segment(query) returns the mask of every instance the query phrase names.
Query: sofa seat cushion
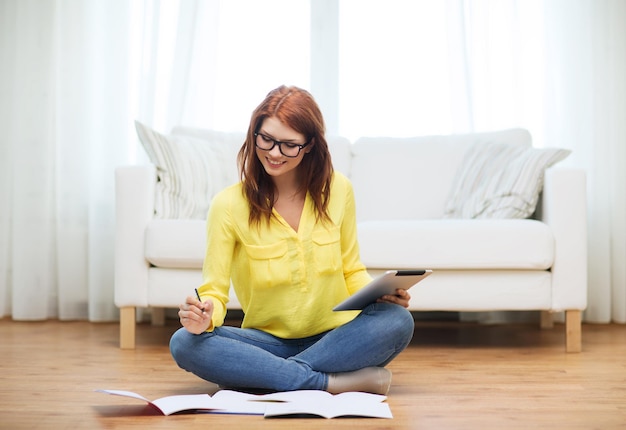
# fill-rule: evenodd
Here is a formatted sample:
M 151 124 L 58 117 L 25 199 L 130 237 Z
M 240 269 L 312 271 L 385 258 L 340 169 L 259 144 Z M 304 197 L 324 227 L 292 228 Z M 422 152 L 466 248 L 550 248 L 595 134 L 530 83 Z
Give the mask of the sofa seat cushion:
M 202 220 L 192 220 L 188 219 L 172 220 L 153 219 L 147 226 L 145 234 L 145 257 L 151 265 L 158 267 L 182 269 L 198 269 L 202 268 L 206 245 L 206 222 Z
M 506 269 L 547 270 L 552 266 L 554 259 L 554 237 L 549 227 L 540 221 L 527 219 L 521 220 L 409 220 L 387 221 L 366 221 L 358 224 L 358 233 L 362 262 L 369 268 L 396 268 L 401 269 L 418 268 L 464 270 L 487 269 Z
M 548 270 L 554 262 L 554 240 L 550 227 L 537 220 L 499 220 L 423 220 L 365 221 L 358 224 L 358 232 L 362 262 L 369 268 L 421 268 L 459 270 L 493 269 Z M 184 269 L 198 269 L 202 267 L 206 243 L 205 222 L 200 220 L 161 220 L 155 219 L 147 226 L 145 241 L 145 256 L 150 264 L 157 267 Z

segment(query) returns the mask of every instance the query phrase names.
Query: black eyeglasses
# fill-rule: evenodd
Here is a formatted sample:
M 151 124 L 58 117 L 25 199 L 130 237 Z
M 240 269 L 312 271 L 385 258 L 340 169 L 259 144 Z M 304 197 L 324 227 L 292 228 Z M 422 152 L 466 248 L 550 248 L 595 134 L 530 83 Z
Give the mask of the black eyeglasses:
M 303 144 L 299 144 L 290 142 L 284 142 L 276 140 L 268 136 L 261 133 L 255 133 L 255 143 L 256 147 L 262 150 L 270 151 L 277 145 L 279 146 L 279 150 L 281 153 L 283 155 L 290 158 L 294 158 L 298 156 L 301 150 L 309 144 L 309 141 Z

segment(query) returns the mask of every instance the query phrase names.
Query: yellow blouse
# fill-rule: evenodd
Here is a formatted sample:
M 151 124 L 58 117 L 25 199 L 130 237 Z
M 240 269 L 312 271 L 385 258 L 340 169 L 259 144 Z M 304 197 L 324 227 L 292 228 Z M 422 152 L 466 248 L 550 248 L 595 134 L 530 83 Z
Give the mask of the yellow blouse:
M 354 194 L 350 180 L 336 171 L 332 181 L 329 205 L 329 213 L 333 223 L 316 222 L 313 202 L 307 194 L 297 233 L 276 211 L 269 224 L 262 220 L 258 226 L 250 226 L 248 222 L 249 212 L 248 204 L 242 193 L 242 183 L 228 187 L 215 196 L 210 207 L 207 223 L 207 246 L 203 269 L 203 285 L 198 288 L 202 300 L 213 299 L 214 311 L 210 330 L 223 324 L 231 281 L 244 312 L 242 327 L 259 329 L 282 338 L 302 338 L 325 332 L 353 319 L 359 311 L 332 312 L 334 306 L 367 284 L 371 279 L 360 259 L 357 235 Z

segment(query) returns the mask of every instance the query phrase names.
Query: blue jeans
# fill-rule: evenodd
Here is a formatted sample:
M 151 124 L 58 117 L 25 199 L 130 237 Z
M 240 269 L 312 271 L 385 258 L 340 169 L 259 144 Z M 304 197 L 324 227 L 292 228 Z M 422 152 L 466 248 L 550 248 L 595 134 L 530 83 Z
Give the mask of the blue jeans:
M 227 387 L 241 387 L 282 391 L 311 389 L 326 390 L 328 383 L 328 373 L 352 371 L 371 366 L 384 366 L 406 348 L 413 336 L 414 320 L 409 311 L 398 305 L 387 303 L 375 303 L 368 306 L 352 321 L 325 333 L 301 339 L 282 339 L 259 330 L 224 326 L 216 328 L 211 332 L 195 335 L 182 328 L 175 332 L 170 341 L 170 351 L 177 364 L 182 368 L 208 381 Z

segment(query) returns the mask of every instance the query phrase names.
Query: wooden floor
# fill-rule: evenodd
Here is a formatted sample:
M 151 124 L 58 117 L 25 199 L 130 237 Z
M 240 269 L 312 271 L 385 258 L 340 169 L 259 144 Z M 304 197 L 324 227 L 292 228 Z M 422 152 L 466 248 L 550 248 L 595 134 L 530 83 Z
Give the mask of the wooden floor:
M 82 322 L 59 322 L 23 323 L 0 319 L 0 429 L 115 429 L 136 428 L 163 429 L 256 428 L 279 429 L 337 428 L 452 429 L 626 429 L 626 325 L 583 325 L 583 353 L 565 354 L 563 326 L 558 324 L 551 330 L 542 330 L 532 325 L 487 326 L 448 322 L 418 322 L 412 344 L 388 367 L 395 373 L 388 402 L 394 415 L 394 419 L 264 419 L 259 416 L 193 414 L 161 416 L 139 401 L 93 392 L 98 388 L 131 390 L 152 399 L 175 394 L 212 393 L 217 388 L 177 368 L 170 356 L 166 345 L 178 322 L 170 321 L 163 327 L 139 324 L 136 350 L 119 350 L 118 345 L 118 325 Z

